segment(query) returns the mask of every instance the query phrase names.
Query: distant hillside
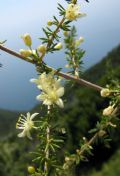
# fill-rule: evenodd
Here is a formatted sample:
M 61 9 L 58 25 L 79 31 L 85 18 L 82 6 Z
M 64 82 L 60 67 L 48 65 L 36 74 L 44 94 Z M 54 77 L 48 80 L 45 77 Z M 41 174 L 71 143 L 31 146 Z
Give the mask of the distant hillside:
M 119 176 L 120 174 L 120 148 L 110 159 L 107 163 L 103 164 L 103 165 L 100 171 L 93 171 L 93 173 L 88 175 L 89 176 Z
M 12 128 L 14 131 L 15 127 L 15 123 L 16 119 L 17 118 L 19 113 L 17 112 L 5 110 L 0 110 L 0 137 L 3 136 L 7 135 Z
M 88 80 L 90 80 L 92 82 L 99 82 L 102 77 L 106 74 L 106 71 L 107 73 L 110 66 L 110 68 L 112 67 L 115 73 L 113 73 L 118 75 L 118 73 L 120 78 L 120 45 L 118 46 L 108 53 L 106 57 L 105 57 L 98 63 L 93 66 L 85 72 L 84 77 L 85 78 Z

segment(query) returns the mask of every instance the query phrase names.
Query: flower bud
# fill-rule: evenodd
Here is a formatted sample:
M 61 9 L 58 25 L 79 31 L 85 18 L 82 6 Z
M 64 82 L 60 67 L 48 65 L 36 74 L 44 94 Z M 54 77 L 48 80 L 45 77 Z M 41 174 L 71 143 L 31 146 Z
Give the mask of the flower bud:
M 75 43 L 76 46 L 79 46 L 80 44 L 80 40 L 76 40 Z
M 104 130 L 100 130 L 98 134 L 100 136 L 98 137 L 103 137 L 106 133 L 106 131 Z
M 32 43 L 32 40 L 30 35 L 28 34 L 24 34 L 22 37 L 23 40 L 26 46 L 27 45 L 29 47 L 31 47 Z
M 19 49 L 21 50 L 19 51 L 22 56 L 25 57 L 30 57 L 32 53 L 32 51 L 30 50 Z
M 50 26 L 54 23 L 52 21 L 48 21 L 47 24 L 49 26 Z
M 106 108 L 103 110 L 103 115 L 106 116 L 112 115 L 112 114 L 114 110 L 113 106 L 110 106 Z
M 65 157 L 65 160 L 66 162 L 71 160 L 70 159 L 69 157 Z
M 65 128 L 62 128 L 61 130 L 62 134 L 65 134 L 66 132 Z
M 75 45 L 78 46 L 83 42 L 84 42 L 84 39 L 85 38 L 81 37 L 79 39 L 75 41 Z
M 80 43 L 83 43 L 84 42 L 84 38 L 82 37 L 79 38 Z
M 35 173 L 35 169 L 34 166 L 28 166 L 28 173 L 33 174 Z
M 83 140 L 86 141 L 87 140 L 86 137 L 83 137 Z
M 100 93 L 102 97 L 106 97 L 110 95 L 110 90 L 106 88 L 103 88 Z
M 64 31 L 63 35 L 64 33 L 64 36 L 68 36 L 68 31 Z
M 66 63 L 65 68 L 71 68 L 71 67 L 68 63 L 67 65 Z
M 78 149 L 76 149 L 76 153 L 79 154 L 80 154 L 80 150 Z
M 54 48 L 58 50 L 62 49 L 62 43 L 58 43 Z
M 37 49 L 38 51 L 39 52 L 43 54 L 45 54 L 46 50 L 46 46 L 44 45 L 40 45 L 40 47 L 39 45 Z

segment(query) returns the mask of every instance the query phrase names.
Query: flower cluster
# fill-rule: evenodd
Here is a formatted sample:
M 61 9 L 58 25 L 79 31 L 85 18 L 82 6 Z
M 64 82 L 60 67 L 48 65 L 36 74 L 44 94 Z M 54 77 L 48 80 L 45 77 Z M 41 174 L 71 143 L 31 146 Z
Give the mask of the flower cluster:
M 37 99 L 44 102 L 43 103 L 43 104 L 48 105 L 48 106 L 56 104 L 57 105 L 61 108 L 65 107 L 64 106 L 63 102 L 61 98 L 64 94 L 64 88 L 65 87 L 61 86 L 61 79 L 54 78 L 54 77 L 53 73 L 46 74 L 45 72 L 41 74 L 38 78 L 39 79 L 31 79 L 31 82 L 33 82 L 37 84 L 38 89 L 42 90 L 41 94 L 37 96 Z

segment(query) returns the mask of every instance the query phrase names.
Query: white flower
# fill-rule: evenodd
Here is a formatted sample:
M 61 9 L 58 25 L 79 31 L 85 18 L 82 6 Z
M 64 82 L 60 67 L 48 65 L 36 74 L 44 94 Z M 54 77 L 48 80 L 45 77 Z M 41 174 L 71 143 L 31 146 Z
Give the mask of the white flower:
M 55 83 L 55 79 L 53 78 L 53 74 L 52 73 L 46 74 L 45 72 L 41 74 L 38 78 L 39 79 L 32 79 L 29 81 L 36 83 L 38 88 L 44 91 L 45 90 L 47 89 L 45 88 L 48 88 Z
M 103 110 L 103 115 L 106 116 L 112 115 L 113 111 L 114 111 L 114 107 L 113 106 L 109 106 Z
M 75 20 L 80 17 L 85 16 L 85 14 L 79 12 L 80 6 L 76 4 L 71 4 L 73 3 L 69 4 L 66 10 L 66 14 L 65 15 L 66 19 L 70 20 L 72 20 L 70 21 Z
M 24 130 L 22 132 L 18 134 L 18 137 L 25 137 L 26 136 L 30 139 L 32 139 L 30 132 L 32 128 L 37 128 L 34 126 L 34 122 L 33 119 L 40 113 L 35 113 L 31 115 L 30 114 L 28 111 L 27 116 L 21 115 L 19 118 L 18 122 L 16 124 L 16 128 L 19 129 Z
M 43 92 L 39 95 L 37 97 L 38 100 L 43 101 L 43 104 L 47 105 L 51 105 L 55 104 L 59 106 L 61 108 L 65 107 L 64 106 L 62 99 L 59 97 L 62 97 L 64 94 L 64 87 L 61 87 L 57 89 L 56 88 L 52 89 L 48 89 L 44 92 Z
M 106 88 L 103 88 L 100 93 L 102 97 L 106 97 L 110 95 L 110 90 Z
M 51 105 L 56 104 L 60 107 L 63 108 L 63 102 L 61 98 L 64 94 L 64 87 L 62 87 L 60 81 L 61 83 L 61 80 L 56 78 L 55 79 L 53 73 L 46 74 L 45 72 L 39 76 L 38 79 L 32 79 L 31 82 L 33 82 L 37 84 L 38 89 L 42 90 L 42 93 L 39 95 L 37 97 L 38 100 L 43 101 L 43 104 L 47 105 Z

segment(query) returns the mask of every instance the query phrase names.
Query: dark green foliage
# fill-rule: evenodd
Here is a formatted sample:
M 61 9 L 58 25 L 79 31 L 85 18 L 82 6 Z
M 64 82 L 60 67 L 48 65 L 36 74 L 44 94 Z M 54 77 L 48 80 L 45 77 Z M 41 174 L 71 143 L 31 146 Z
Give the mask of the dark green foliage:
M 15 131 L 15 121 L 17 118 L 19 114 L 18 112 L 14 112 L 6 110 L 0 110 L 0 138 L 3 136 L 7 135 L 10 131 L 10 130 Z
M 103 164 L 101 171 L 95 171 L 94 169 L 93 173 L 87 175 L 90 176 L 119 176 L 120 174 L 120 150 L 119 150 L 109 159 L 108 163 Z
M 3 176 L 14 176 L 18 175 L 21 176 L 25 176 L 27 173 L 27 167 L 29 163 L 28 158 L 30 145 L 32 147 L 29 141 L 25 140 L 24 139 L 21 144 L 21 141 L 22 140 L 18 140 L 16 132 L 15 134 L 11 133 L 12 134 L 9 134 L 7 138 L 3 140 L 0 141 L 0 175 Z

